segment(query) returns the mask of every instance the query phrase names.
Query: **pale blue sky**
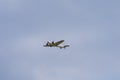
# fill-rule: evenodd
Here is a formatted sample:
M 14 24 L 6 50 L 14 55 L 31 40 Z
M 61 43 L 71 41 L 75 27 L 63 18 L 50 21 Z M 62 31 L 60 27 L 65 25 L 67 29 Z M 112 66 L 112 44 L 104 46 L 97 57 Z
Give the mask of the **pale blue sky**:
M 0 37 L 1 35 L 0 44 L 0 80 L 120 80 L 120 21 L 120 1 L 118 0 L 1 0 L 0 3 Z M 71 46 L 65 49 L 53 48 L 46 48 L 42 46 L 49 40 L 54 41 L 63 39 L 66 41 L 62 44 L 70 44 Z

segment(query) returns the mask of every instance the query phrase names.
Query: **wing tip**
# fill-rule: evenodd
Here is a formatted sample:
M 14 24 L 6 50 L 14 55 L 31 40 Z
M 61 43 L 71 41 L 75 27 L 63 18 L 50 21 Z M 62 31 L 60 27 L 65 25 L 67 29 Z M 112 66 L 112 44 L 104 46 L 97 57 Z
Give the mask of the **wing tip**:
M 66 40 L 61 40 L 63 42 Z

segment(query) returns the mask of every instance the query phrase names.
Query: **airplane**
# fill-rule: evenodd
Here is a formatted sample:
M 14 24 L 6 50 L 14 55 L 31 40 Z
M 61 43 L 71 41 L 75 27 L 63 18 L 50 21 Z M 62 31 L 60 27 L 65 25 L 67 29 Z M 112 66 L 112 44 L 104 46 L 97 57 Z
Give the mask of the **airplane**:
M 56 42 L 52 41 L 52 42 L 47 41 L 46 45 L 42 45 L 45 47 L 59 47 L 60 49 L 64 48 L 65 50 L 65 48 L 71 46 L 69 45 L 65 45 L 63 46 L 59 45 L 65 41 L 63 40 L 61 40 Z

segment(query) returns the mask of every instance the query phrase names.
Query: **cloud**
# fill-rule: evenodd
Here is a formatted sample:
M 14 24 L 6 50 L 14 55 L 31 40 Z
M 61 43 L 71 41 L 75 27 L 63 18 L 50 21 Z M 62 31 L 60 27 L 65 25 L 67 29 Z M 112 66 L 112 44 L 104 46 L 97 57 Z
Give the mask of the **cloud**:
M 79 2 L 70 0 L 53 1 L 43 0 L 38 1 L 18 0 L 1 0 L 0 2 L 3 12 L 3 20 L 1 19 L 6 24 L 7 21 L 10 25 L 5 26 L 2 31 L 0 35 L 4 36 L 0 39 L 4 38 L 1 43 L 2 44 L 0 52 L 0 62 L 2 67 L 1 70 L 2 70 L 0 74 L 3 74 L 6 78 L 2 78 L 1 80 L 6 80 L 4 79 L 9 78 L 9 80 L 79 80 L 98 80 L 102 77 L 119 74 L 120 73 L 119 54 L 119 30 L 116 26 L 115 28 L 109 27 L 105 27 L 113 23 L 107 24 L 109 23 L 108 16 L 104 15 L 105 16 L 101 15 L 107 8 L 103 10 L 100 5 L 101 10 L 97 9 L 98 7 L 96 5 L 96 11 L 92 1 L 91 3 L 82 2 L 79 6 Z M 70 48 L 63 50 L 56 48 L 44 48 L 43 45 L 48 41 L 57 41 L 63 39 L 66 41 L 62 44 L 70 44 Z M 7 16 L 5 21 L 4 17 Z M 105 13 L 109 13 L 106 10 Z M 7 11 L 4 12 L 4 10 L 9 10 Z M 113 15 L 110 16 L 114 17 Z M 7 33 L 6 31 L 7 28 Z M 117 47 L 117 52 L 116 50 Z

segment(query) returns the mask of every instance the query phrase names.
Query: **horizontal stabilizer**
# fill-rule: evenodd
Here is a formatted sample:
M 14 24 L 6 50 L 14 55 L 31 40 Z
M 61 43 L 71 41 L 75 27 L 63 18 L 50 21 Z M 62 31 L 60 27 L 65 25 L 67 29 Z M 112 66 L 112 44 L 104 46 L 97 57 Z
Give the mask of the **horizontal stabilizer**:
M 64 48 L 71 46 L 69 45 L 66 45 L 62 46 L 57 46 L 61 49 L 63 48 L 66 49 Z

